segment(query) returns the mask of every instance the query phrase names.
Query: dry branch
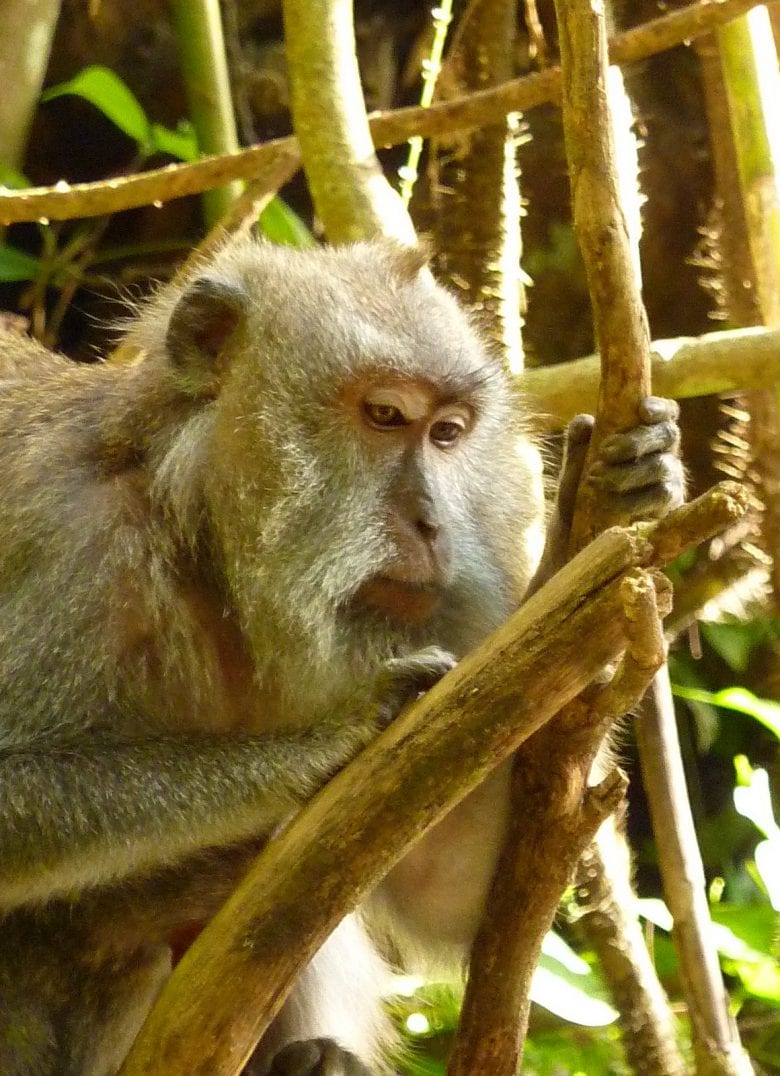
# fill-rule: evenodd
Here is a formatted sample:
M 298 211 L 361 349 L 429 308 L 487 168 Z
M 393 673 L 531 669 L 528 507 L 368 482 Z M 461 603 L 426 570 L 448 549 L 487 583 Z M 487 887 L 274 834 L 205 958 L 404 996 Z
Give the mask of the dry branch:
M 483 921 L 474 945 L 461 1023 L 448 1070 L 449 1076 L 488 1072 L 496 1076 L 514 1076 L 518 1068 L 529 1017 L 531 984 L 545 934 L 550 928 L 562 891 L 571 879 L 578 860 L 606 820 L 621 803 L 627 780 L 615 770 L 593 789 L 587 786 L 593 759 L 612 721 L 640 700 L 652 675 L 665 659 L 659 617 L 670 609 L 670 586 L 664 575 L 652 580 L 646 572 L 626 574 L 621 584 L 627 650 L 620 674 L 606 687 L 580 696 L 519 748 L 513 773 L 513 815 Z
M 654 341 L 651 345 L 651 371 L 652 389 L 655 394 L 677 399 L 765 387 L 780 382 L 780 331 L 756 328 L 711 333 L 701 336 Z M 600 372 L 600 356 L 593 355 L 566 363 L 526 370 L 521 383 L 524 393 L 529 399 L 531 412 L 537 415 L 542 429 L 549 430 L 562 427 L 578 412 L 594 412 L 597 400 Z
M 190 164 L 172 165 L 137 175 L 90 183 L 28 189 L 22 192 L 0 193 L 0 225 L 44 219 L 55 220 L 102 215 L 198 193 L 237 179 L 255 179 L 271 163 L 277 154 L 293 148 L 296 140 L 286 137 L 246 149 L 239 154 L 209 157 Z M 425 108 L 408 108 L 369 117 L 374 146 L 397 145 L 414 135 L 429 136 L 492 124 L 511 111 L 523 111 L 558 98 L 560 90 L 560 69 L 556 67 L 506 83 L 499 87 Z M 610 61 L 621 65 L 638 61 L 696 38 L 758 6 L 759 0 L 704 0 L 613 37 L 610 43 Z
M 563 79 L 562 114 L 573 207 L 574 224 L 588 280 L 601 373 L 595 423 L 585 468 L 597 457 L 600 442 L 611 433 L 638 425 L 638 405 L 651 389 L 649 329 L 641 295 L 638 267 L 621 200 L 612 111 L 608 95 L 606 26 L 603 7 L 584 0 L 556 0 Z M 625 838 L 613 822 L 601 828 L 586 857 L 586 877 L 578 889 L 579 902 L 587 908 L 580 921 L 599 959 L 619 1013 L 625 1053 L 635 1071 L 652 1076 L 682 1076 L 685 1066 L 677 1048 L 673 1018 L 639 930 Z M 596 532 L 616 521 L 613 503 L 594 484 L 581 482 L 570 540 L 570 551 L 580 549 Z
M 662 531 L 657 524 L 607 531 L 534 596 L 504 625 L 337 776 L 263 853 L 249 875 L 195 943 L 171 977 L 123 1067 L 123 1076 L 154 1073 L 179 1076 L 202 1070 L 216 1076 L 236 1073 L 281 1005 L 296 973 L 340 920 L 424 832 L 485 777 L 487 773 L 587 685 L 604 663 L 617 657 L 624 645 L 622 577 L 629 569 L 658 567 L 661 549 L 670 549 L 670 523 Z M 744 511 L 740 490 L 726 484 L 706 495 L 696 509 L 681 512 L 679 542 L 698 542 L 732 522 Z
M 563 123 L 572 189 L 575 226 L 588 279 L 597 341 L 601 357 L 601 383 L 589 458 L 594 458 L 602 437 L 637 424 L 641 399 L 650 393 L 651 369 L 649 331 L 638 274 L 617 189 L 618 175 L 606 81 L 606 34 L 602 10 L 587 0 L 556 0 L 563 73 Z M 605 826 L 591 852 L 596 872 L 595 887 L 604 890 L 612 912 L 599 907 L 582 919 L 589 933 L 607 973 L 617 953 L 623 966 L 607 974 L 623 1023 L 625 1048 L 635 1072 L 663 1075 L 685 1071 L 675 1044 L 671 1011 L 660 1002 L 661 992 L 627 900 L 619 895 L 621 886 L 630 892 L 627 860 L 622 866 L 617 840 L 610 843 L 611 829 Z M 751 1071 L 727 1006 L 703 888 L 697 900 L 680 904 L 685 913 L 685 929 L 674 933 L 681 966 L 696 975 L 683 975 L 684 992 L 691 1019 L 698 1072 L 734 1073 Z M 673 879 L 676 872 L 704 881 L 697 841 L 687 839 L 694 826 L 682 772 L 678 743 L 661 734 L 665 714 L 674 713 L 668 677 L 656 677 L 643 711 L 645 727 L 656 732 L 653 742 L 671 752 L 663 767 L 648 765 L 645 771 L 656 779 L 646 786 L 650 802 L 670 804 L 665 831 L 658 845 L 665 892 L 675 891 Z M 616 522 L 614 507 L 594 484 L 582 484 L 572 529 L 572 549 L 576 549 L 601 527 Z M 654 738 L 649 734 L 640 741 L 640 751 Z
M 634 256 L 618 188 L 618 169 L 607 83 L 607 41 L 603 9 L 584 0 L 558 0 L 556 6 L 563 77 L 562 115 L 573 208 L 574 225 L 588 280 L 596 341 L 602 364 L 595 424 L 588 459 L 596 459 L 599 443 L 610 433 L 631 428 L 639 422 L 638 405 L 650 392 L 650 335 Z M 570 546 L 577 550 L 594 534 L 614 520 L 614 512 L 594 485 L 584 484 L 580 490 Z

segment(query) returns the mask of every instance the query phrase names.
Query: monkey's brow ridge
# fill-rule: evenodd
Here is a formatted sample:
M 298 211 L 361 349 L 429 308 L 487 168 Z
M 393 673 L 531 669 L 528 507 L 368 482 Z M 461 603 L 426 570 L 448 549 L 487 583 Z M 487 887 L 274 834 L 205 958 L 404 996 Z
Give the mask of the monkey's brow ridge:
M 475 370 L 469 371 L 449 371 L 437 379 L 440 394 L 445 402 L 454 401 L 473 394 L 496 378 L 502 375 L 501 366 L 495 363 L 487 363 Z

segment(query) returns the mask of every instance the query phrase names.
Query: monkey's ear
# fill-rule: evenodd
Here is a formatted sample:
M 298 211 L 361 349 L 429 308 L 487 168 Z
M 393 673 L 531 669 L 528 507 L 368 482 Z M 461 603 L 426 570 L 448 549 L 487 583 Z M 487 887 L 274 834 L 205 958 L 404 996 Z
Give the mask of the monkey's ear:
M 403 283 L 412 283 L 429 264 L 431 256 L 431 252 L 424 239 L 418 241 L 417 245 L 411 246 L 402 243 L 391 238 L 383 238 L 375 241 L 375 245 L 383 249 L 393 271 Z
M 203 276 L 188 286 L 171 313 L 165 337 L 166 348 L 174 366 L 182 375 L 188 387 L 198 395 L 215 395 L 219 390 L 223 375 L 229 363 L 227 345 L 245 317 L 248 299 L 243 289 L 235 282 L 215 276 Z

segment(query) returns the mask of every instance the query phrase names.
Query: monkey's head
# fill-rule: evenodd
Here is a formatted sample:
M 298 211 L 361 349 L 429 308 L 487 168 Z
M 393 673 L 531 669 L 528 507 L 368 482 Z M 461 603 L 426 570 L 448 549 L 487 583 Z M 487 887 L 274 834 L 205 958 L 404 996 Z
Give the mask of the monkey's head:
M 203 402 L 168 446 L 157 479 L 185 528 L 194 528 L 193 509 L 204 517 L 212 548 L 260 665 L 281 648 L 302 647 L 309 661 L 331 665 L 338 654 L 349 664 L 434 641 L 460 654 L 506 617 L 532 570 L 522 536 L 539 518 L 538 484 L 519 446 L 525 445 L 517 401 L 497 359 L 489 354 L 453 298 L 430 279 L 419 254 L 384 243 L 302 252 L 246 242 L 230 246 L 147 319 L 148 331 L 164 339 L 166 355 L 185 391 Z

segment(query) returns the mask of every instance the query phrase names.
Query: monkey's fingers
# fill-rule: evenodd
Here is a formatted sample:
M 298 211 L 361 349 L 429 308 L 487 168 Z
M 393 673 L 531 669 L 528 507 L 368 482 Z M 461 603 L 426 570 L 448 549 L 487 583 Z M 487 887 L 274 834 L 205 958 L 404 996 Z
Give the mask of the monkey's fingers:
M 655 453 L 677 453 L 679 446 L 679 429 L 674 421 L 665 421 L 650 425 L 640 425 L 630 430 L 614 434 L 606 438 L 599 447 L 599 458 L 605 462 L 612 464 L 627 463 Z
M 642 399 L 638 407 L 639 417 L 649 425 L 667 421 L 676 423 L 680 414 L 679 404 L 674 400 L 663 397 L 649 396 Z
M 572 419 L 567 428 L 563 461 L 559 480 L 556 505 L 557 523 L 563 533 L 563 538 L 567 542 L 577 494 L 594 425 L 594 417 L 588 414 L 579 414 Z
M 667 452 L 658 453 L 630 462 L 611 465 L 596 463 L 590 475 L 590 481 L 615 498 L 621 517 L 632 520 L 660 518 L 673 508 L 679 507 L 684 501 L 685 481 L 682 463 L 676 455 Z
M 393 721 L 405 706 L 434 685 L 457 664 L 456 659 L 450 653 L 436 646 L 432 646 L 403 657 L 390 659 L 385 663 L 377 685 L 380 702 L 379 723 L 381 727 L 385 727 Z

